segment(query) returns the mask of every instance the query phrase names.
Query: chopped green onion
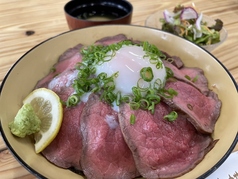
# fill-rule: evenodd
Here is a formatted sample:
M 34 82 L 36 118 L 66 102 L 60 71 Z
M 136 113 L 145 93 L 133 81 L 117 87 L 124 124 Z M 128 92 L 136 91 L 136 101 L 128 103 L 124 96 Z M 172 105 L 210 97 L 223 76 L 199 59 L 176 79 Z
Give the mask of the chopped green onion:
M 49 70 L 53 73 L 56 72 L 56 68 L 54 67 L 53 67 Z
M 140 70 L 140 75 L 144 81 L 148 82 L 152 81 L 154 77 L 152 68 L 150 67 L 145 67 Z
M 142 95 L 140 89 L 136 87 L 132 87 L 132 93 L 134 96 L 134 101 L 138 102 L 142 97 Z
M 174 61 L 174 59 L 170 57 L 165 60 L 169 62 L 169 63 L 173 63 Z
M 140 108 L 140 104 L 136 102 L 130 102 L 130 108 L 133 110 L 138 110 Z
M 166 79 L 172 78 L 174 76 L 173 72 L 170 68 L 166 67 Z
M 75 95 L 72 95 L 68 98 L 66 102 L 66 106 L 69 107 L 76 106 L 80 100 L 80 98 L 78 96 L 74 94 Z
M 158 94 L 163 97 L 169 99 L 174 98 L 172 97 L 177 96 L 178 92 L 171 88 L 167 89 L 163 89 L 159 90 Z
M 190 76 L 186 75 L 185 74 L 185 78 L 194 83 L 198 80 L 198 76 L 196 76 L 192 79 Z
M 185 75 L 185 78 L 190 81 L 191 79 L 191 77 L 187 75 Z
M 151 65 L 152 64 L 156 64 L 156 68 L 158 69 L 163 67 L 161 60 L 166 59 L 166 56 L 154 45 L 147 42 L 143 42 L 142 46 L 144 51 L 146 52 L 146 55 L 143 57 L 149 57 Z
M 164 119 L 166 119 L 171 122 L 176 120 L 178 116 L 177 112 L 173 111 L 171 112 L 167 115 L 164 116 Z
M 198 76 L 195 76 L 192 80 L 193 83 L 197 82 L 198 78 Z
M 76 94 L 70 96 L 66 102 L 67 106 L 72 106 L 77 105 L 80 100 L 80 97 L 86 93 L 90 92 L 100 94 L 100 99 L 105 102 L 111 105 L 114 103 L 118 106 L 123 103 L 128 103 L 131 109 L 135 110 L 140 109 L 147 110 L 154 114 L 155 109 L 155 105 L 159 103 L 162 97 L 171 98 L 177 94 L 176 90 L 170 89 L 164 89 L 165 82 L 160 79 L 154 79 L 153 71 L 151 67 L 145 67 L 140 70 L 141 77 L 138 81 L 136 86 L 132 88 L 131 94 L 126 95 L 122 95 L 120 91 L 116 91 L 115 79 L 119 76 L 119 72 L 114 73 L 110 76 L 103 72 L 97 75 L 96 74 L 96 66 L 104 63 L 111 60 L 115 55 L 117 50 L 119 50 L 122 46 L 127 45 L 136 45 L 141 46 L 145 52 L 145 56 L 143 57 L 148 57 L 151 64 L 155 65 L 156 69 L 164 68 L 162 61 L 167 57 L 154 45 L 144 42 L 140 44 L 136 44 L 130 40 L 126 40 L 121 42 L 105 46 L 101 45 L 92 45 L 82 49 L 81 51 L 82 57 L 82 62 L 77 63 L 76 69 L 78 70 L 78 74 L 77 79 L 74 80 L 73 84 Z M 172 70 L 166 67 L 166 78 L 174 77 Z M 133 113 L 130 118 L 131 124 L 135 124 L 135 116 Z
M 121 93 L 122 92 L 117 92 L 116 97 L 116 104 L 118 107 L 121 103 L 121 98 L 122 100 Z
M 137 83 L 137 87 L 139 88 L 141 92 L 144 92 L 150 89 L 151 85 L 150 87 L 150 83 L 144 83 L 146 82 L 142 79 L 144 78 L 140 78 Z
M 158 61 L 156 64 L 156 68 L 159 69 L 163 68 L 163 64 L 162 61 Z
M 130 119 L 130 124 L 133 124 L 131 125 L 135 124 L 135 120 L 136 118 L 134 114 L 131 114 Z
M 107 78 L 107 74 L 104 72 L 103 72 L 99 74 L 98 77 L 100 80 L 103 80 Z
M 154 114 L 155 107 L 155 103 L 153 102 L 152 101 L 151 106 L 149 106 L 148 110 L 151 111 L 152 114 Z
M 165 81 L 163 82 L 162 83 L 161 79 L 157 78 L 159 79 L 156 79 L 153 85 L 153 88 L 158 90 L 164 87 L 165 83 Z
M 130 96 L 126 95 L 125 95 L 121 97 L 121 102 L 124 103 L 129 103 L 130 101 Z
M 153 104 L 158 104 L 159 103 L 161 99 L 160 96 L 151 94 L 149 95 L 148 96 L 147 94 L 146 99 L 148 99 L 148 101 L 155 103 Z
M 150 102 L 148 100 L 144 99 L 140 99 L 139 104 L 140 104 L 140 108 L 145 110 L 149 108 L 150 104 Z

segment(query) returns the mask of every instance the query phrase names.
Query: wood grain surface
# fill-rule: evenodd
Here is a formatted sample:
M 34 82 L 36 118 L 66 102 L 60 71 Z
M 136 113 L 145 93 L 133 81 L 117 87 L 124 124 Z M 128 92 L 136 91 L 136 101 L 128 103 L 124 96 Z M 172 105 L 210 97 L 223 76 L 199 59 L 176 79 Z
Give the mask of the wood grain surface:
M 39 43 L 51 37 L 69 30 L 65 19 L 63 7 L 70 0 L 1 0 L 0 3 L 0 84 L 11 67 L 23 54 Z M 230 72 L 238 83 L 238 0 L 195 0 L 191 1 L 187 0 L 151 0 L 147 1 L 133 0 L 129 0 L 132 4 L 134 8 L 132 22 L 132 24 L 143 26 L 147 17 L 151 14 L 159 10 L 162 10 L 180 4 L 188 5 L 189 4 L 194 3 L 199 11 L 214 18 L 218 18 L 222 20 L 226 29 L 228 32 L 228 38 L 223 44 L 211 53 L 220 60 Z M 0 179 L 11 179 L 15 178 L 22 179 L 32 179 L 36 177 L 29 173 L 13 156 L 7 148 L 2 138 L 0 136 Z M 238 145 L 234 150 L 234 151 L 238 151 Z

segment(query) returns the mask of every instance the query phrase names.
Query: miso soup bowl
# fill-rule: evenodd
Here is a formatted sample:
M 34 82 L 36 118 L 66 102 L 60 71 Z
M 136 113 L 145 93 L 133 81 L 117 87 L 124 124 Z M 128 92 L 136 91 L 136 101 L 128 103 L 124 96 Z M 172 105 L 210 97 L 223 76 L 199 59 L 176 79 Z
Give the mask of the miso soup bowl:
M 133 7 L 131 3 L 125 0 L 72 0 L 67 3 L 64 7 L 65 16 L 69 29 L 72 30 L 81 28 L 86 27 L 107 24 L 130 24 L 132 19 Z
M 212 135 L 215 140 L 219 139 L 213 149 L 209 151 L 202 161 L 192 170 L 179 178 L 183 179 L 200 178 L 204 178 L 216 170 L 226 159 L 235 147 L 237 141 L 238 121 L 238 112 L 237 108 L 238 104 L 237 86 L 234 79 L 222 63 L 214 56 L 202 48 L 182 38 L 153 28 L 128 25 L 104 25 L 85 28 L 66 32 L 43 42 L 33 48 L 24 54 L 12 67 L 6 75 L 1 85 L 0 92 L 0 118 L 1 122 L 0 128 L 2 136 L 9 149 L 18 161 L 28 170 L 37 177 L 42 178 L 59 179 L 59 178 L 82 179 L 85 177 L 69 170 L 60 168 L 51 163 L 40 154 L 35 154 L 34 145 L 31 139 L 27 137 L 22 139 L 16 137 L 12 135 L 8 127 L 9 122 L 11 122 L 22 105 L 23 100 L 34 88 L 38 80 L 39 80 L 48 74 L 51 68 L 57 61 L 60 55 L 66 50 L 80 43 L 87 45 L 94 43 L 98 39 L 119 34 L 125 34 L 127 37 L 135 40 L 146 41 L 157 46 L 161 50 L 173 55 L 178 56 L 182 59 L 185 65 L 189 67 L 198 67 L 204 70 L 204 73 L 208 80 L 210 89 L 217 93 L 222 103 L 221 114 L 215 126 L 215 129 Z

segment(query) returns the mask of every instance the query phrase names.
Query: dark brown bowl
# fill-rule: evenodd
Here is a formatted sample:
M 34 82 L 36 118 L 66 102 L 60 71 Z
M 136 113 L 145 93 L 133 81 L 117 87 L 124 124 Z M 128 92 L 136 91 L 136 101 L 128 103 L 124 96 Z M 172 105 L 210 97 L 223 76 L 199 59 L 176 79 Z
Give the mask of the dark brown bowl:
M 72 30 L 81 28 L 86 27 L 99 25 L 106 24 L 130 24 L 131 22 L 132 17 L 133 7 L 130 2 L 123 0 L 72 0 L 67 3 L 64 8 L 65 14 L 69 29 Z

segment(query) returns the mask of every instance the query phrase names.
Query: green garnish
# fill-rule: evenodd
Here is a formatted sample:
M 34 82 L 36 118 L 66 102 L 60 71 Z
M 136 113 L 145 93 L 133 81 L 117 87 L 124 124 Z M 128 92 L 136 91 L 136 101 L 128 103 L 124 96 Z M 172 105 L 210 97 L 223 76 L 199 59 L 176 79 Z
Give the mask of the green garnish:
M 172 88 L 166 89 L 162 88 L 164 89 L 159 90 L 158 93 L 159 95 L 165 98 L 170 99 L 171 99 L 178 94 L 177 91 L 176 91 L 173 89 Z
M 198 80 L 198 76 L 196 76 L 193 78 L 189 77 L 191 76 L 185 75 L 185 78 L 190 81 L 194 83 Z
M 197 82 L 198 78 L 198 76 L 195 76 L 192 80 L 193 83 Z
M 187 75 L 185 75 L 185 78 L 190 81 L 191 79 L 191 77 Z
M 73 94 L 75 95 L 72 95 L 68 98 L 66 102 L 66 106 L 68 106 L 68 107 L 77 105 L 79 103 L 80 99 L 77 95 Z
M 167 115 L 164 116 L 164 119 L 166 119 L 171 122 L 176 120 L 178 116 L 177 112 L 173 111 Z
M 167 59 L 166 58 L 166 56 L 154 45 L 147 42 L 143 42 L 143 49 L 146 53 L 147 54 L 143 57 L 148 57 L 150 58 L 150 62 L 151 64 L 155 64 L 157 69 L 162 68 L 162 64 L 161 60 Z
M 172 78 L 174 75 L 173 71 L 169 68 L 168 67 L 164 67 L 166 68 L 166 79 Z
M 145 67 L 140 70 L 140 75 L 144 81 L 148 82 L 152 81 L 154 77 L 153 72 L 151 68 L 152 67 Z
M 133 113 L 130 117 L 130 124 L 135 124 L 135 115 Z
M 151 64 L 155 65 L 157 69 L 164 68 L 163 64 L 161 60 L 165 59 L 167 57 L 154 45 L 152 45 L 147 42 L 144 42 L 140 44 L 135 44 L 129 40 L 124 41 L 106 46 L 100 45 L 92 45 L 85 48 L 81 50 L 82 58 L 82 62 L 77 64 L 76 68 L 79 72 L 77 78 L 73 83 L 73 87 L 75 90 L 76 94 L 70 96 L 66 102 L 66 106 L 68 107 L 77 105 L 81 97 L 86 93 L 90 92 L 100 94 L 100 99 L 111 105 L 115 104 L 118 106 L 123 103 L 128 103 L 131 109 L 135 110 L 140 109 L 147 110 L 154 114 L 155 105 L 159 103 L 161 99 L 161 96 L 169 98 L 177 94 L 174 90 L 170 89 L 166 90 L 163 88 L 166 82 L 159 79 L 154 79 L 154 73 L 151 67 L 145 67 L 140 70 L 141 79 L 138 79 L 137 85 L 131 88 L 131 94 L 126 95 L 122 95 L 120 91 L 116 91 L 115 79 L 120 75 L 118 71 L 110 76 L 103 72 L 97 75 L 96 74 L 96 66 L 104 63 L 111 60 L 118 50 L 123 46 L 127 46 L 134 45 L 141 46 L 145 52 L 145 57 L 149 58 Z M 166 67 L 167 78 L 173 76 L 173 72 Z M 131 117 L 131 124 L 135 122 L 135 117 L 133 114 Z M 141 83 L 142 81 L 144 85 L 142 87 Z
M 49 70 L 53 73 L 57 70 L 55 69 L 57 68 L 53 67 Z

